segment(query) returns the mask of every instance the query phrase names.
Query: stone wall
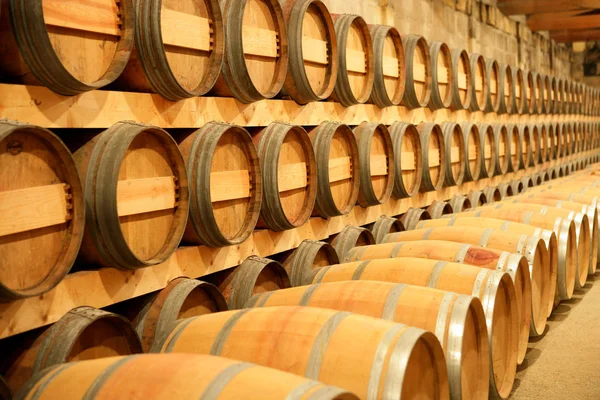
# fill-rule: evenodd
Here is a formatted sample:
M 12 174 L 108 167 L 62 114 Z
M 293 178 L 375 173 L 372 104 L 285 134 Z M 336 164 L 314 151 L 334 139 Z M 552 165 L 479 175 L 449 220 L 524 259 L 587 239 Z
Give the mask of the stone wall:
M 429 41 L 444 41 L 452 48 L 462 47 L 468 51 L 478 53 L 501 62 L 544 73 L 567 77 L 571 75 L 571 61 L 572 53 L 569 46 L 559 45 L 548 39 L 547 35 L 531 32 L 523 21 L 507 17 L 496 8 L 492 0 L 324 0 L 332 13 L 352 13 L 360 15 L 370 24 L 385 24 L 395 26 L 401 34 L 421 34 Z

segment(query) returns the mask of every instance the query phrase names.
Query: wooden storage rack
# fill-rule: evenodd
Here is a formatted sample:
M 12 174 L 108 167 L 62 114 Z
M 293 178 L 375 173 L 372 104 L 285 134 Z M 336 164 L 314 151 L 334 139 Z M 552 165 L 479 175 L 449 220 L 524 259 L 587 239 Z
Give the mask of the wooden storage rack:
M 373 105 L 358 105 L 346 108 L 334 102 L 318 102 L 301 106 L 290 100 L 265 100 L 246 105 L 229 98 L 204 97 L 187 99 L 176 103 L 167 101 L 158 95 L 97 90 L 72 97 L 60 96 L 43 87 L 19 85 L 0 84 L 0 117 L 21 121 L 48 128 L 107 128 L 120 121 L 132 120 L 165 128 L 198 128 L 211 121 L 220 121 L 246 126 L 265 126 L 275 120 L 305 126 L 313 126 L 327 120 L 339 121 L 348 125 L 357 125 L 364 121 L 375 121 L 388 125 L 396 121 L 403 121 L 411 123 L 457 121 L 517 123 L 577 120 L 582 121 L 598 121 L 596 117 L 577 115 L 499 115 L 492 113 L 421 109 L 409 110 L 403 107 L 380 109 Z M 41 296 L 0 304 L 0 339 L 53 323 L 74 307 L 85 305 L 101 308 L 162 289 L 174 278 L 184 276 L 195 278 L 239 265 L 245 258 L 253 254 L 265 257 L 295 248 L 305 239 L 321 240 L 339 232 L 347 225 L 364 225 L 374 222 L 381 215 L 399 215 L 411 207 L 424 207 L 436 200 L 448 200 L 455 194 L 464 194 L 471 190 L 478 190 L 555 166 L 565 159 L 545 163 L 520 171 L 444 189 L 437 192 L 421 193 L 414 197 L 400 200 L 392 199 L 383 205 L 365 208 L 356 206 L 350 214 L 330 219 L 312 218 L 303 227 L 283 232 L 258 230 L 242 245 L 214 249 L 203 246 L 193 247 L 182 247 L 166 262 L 156 266 L 128 272 L 107 268 L 70 274 L 53 290 Z M 576 156 L 585 156 L 590 153 L 582 152 Z

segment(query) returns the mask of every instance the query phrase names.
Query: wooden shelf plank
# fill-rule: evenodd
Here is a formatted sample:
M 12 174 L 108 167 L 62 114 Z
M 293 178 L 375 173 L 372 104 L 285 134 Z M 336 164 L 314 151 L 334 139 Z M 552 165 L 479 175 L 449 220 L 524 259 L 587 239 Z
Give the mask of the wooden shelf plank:
M 489 185 L 494 185 L 540 171 L 559 164 L 555 161 L 517 172 L 443 189 L 437 192 L 421 193 L 412 198 L 398 200 L 392 199 L 383 205 L 366 208 L 356 206 L 350 214 L 330 219 L 312 218 L 303 226 L 289 231 L 277 232 L 266 230 L 256 230 L 250 238 L 239 246 L 215 249 L 203 246 L 193 247 L 181 247 L 166 263 L 133 271 L 124 271 L 108 268 L 98 270 L 77 272 L 69 275 L 53 290 L 41 296 L 0 304 L 0 339 L 54 323 L 71 309 L 84 304 L 99 308 L 104 307 L 165 288 L 169 281 L 177 277 L 184 276 L 195 278 L 239 265 L 247 257 L 251 255 L 268 256 L 296 248 L 304 239 L 321 240 L 339 232 L 347 225 L 364 225 L 374 222 L 381 215 L 395 216 L 404 213 L 409 207 L 425 207 L 437 199 L 446 201 L 456 194 L 465 194 L 472 190 L 480 190 Z M 585 152 L 577 156 L 585 156 Z
M 419 109 L 409 110 L 404 107 L 390 107 L 382 109 L 370 104 L 358 105 L 346 108 L 335 102 L 315 102 L 302 106 L 290 100 L 265 100 L 249 104 L 243 104 L 231 98 L 201 97 L 172 102 L 154 94 L 108 91 L 98 90 L 71 97 L 61 96 L 44 87 L 22 85 L 0 84 L 0 117 L 29 123 L 47 128 L 107 128 L 121 121 L 132 120 L 165 128 L 199 128 L 211 121 L 224 122 L 245 126 L 266 126 L 274 120 L 304 126 L 315 126 L 327 120 L 339 121 L 348 125 L 358 125 L 364 121 L 377 121 L 389 126 L 398 120 L 417 124 L 424 121 L 433 122 L 455 121 L 490 122 L 506 122 L 515 123 L 537 121 L 591 120 L 592 117 L 567 115 L 498 115 L 491 113 L 460 111 Z

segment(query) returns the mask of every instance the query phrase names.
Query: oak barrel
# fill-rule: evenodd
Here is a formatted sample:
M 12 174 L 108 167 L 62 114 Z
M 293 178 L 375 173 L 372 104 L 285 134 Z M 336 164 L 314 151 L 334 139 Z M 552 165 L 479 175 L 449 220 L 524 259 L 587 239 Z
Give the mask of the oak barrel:
M 502 200 L 502 197 L 499 189 L 495 186 L 487 186 L 482 190 L 489 204 Z
M 269 259 L 256 256 L 250 256 L 243 261 L 239 266 L 234 269 L 227 272 L 228 274 L 223 281 L 218 284 L 218 287 L 227 302 L 229 309 L 238 309 L 242 308 L 247 300 L 255 294 L 290 287 L 291 283 L 287 272 L 279 262 Z
M 554 303 L 555 274 L 552 274 L 553 268 L 545 242 L 540 237 L 504 232 L 493 228 L 463 227 L 433 227 L 386 235 L 382 243 L 428 240 L 443 240 L 476 245 L 481 247 L 494 249 L 522 255 L 527 259 L 529 268 L 520 275 L 514 269 L 510 274 L 517 289 L 517 296 L 521 305 L 520 310 L 529 314 L 522 316 L 520 330 L 519 364 L 524 360 L 530 333 L 535 336 L 542 334 L 545 328 L 548 308 Z
M 558 78 L 554 76 L 550 77 L 550 107 L 547 112 L 549 114 L 554 114 L 558 113 L 558 109 L 559 99 L 560 99 Z
M 523 71 L 524 90 L 525 96 L 524 113 L 532 114 L 536 113 L 536 100 L 535 98 L 536 84 L 532 70 Z
M 115 85 L 120 90 L 132 91 L 155 92 L 172 101 L 204 95 L 213 88 L 223 65 L 225 49 L 225 39 L 223 19 L 218 0 L 163 0 L 161 1 L 138 1 L 136 7 L 135 50 L 127 66 Z
M 84 195 L 73 157 L 61 140 L 50 131 L 35 126 L 7 120 L 0 120 L 0 187 L 0 301 L 5 301 L 40 295 L 52 289 L 65 277 L 76 259 L 84 234 Z
M 325 4 L 320 0 L 287 0 L 282 2 L 283 13 L 287 25 L 289 58 L 289 69 L 283 87 L 283 93 L 289 96 L 299 104 L 306 104 L 310 102 L 327 99 L 332 93 L 336 83 L 339 66 L 339 58 L 336 34 L 332 18 Z
M 485 59 L 486 73 L 487 81 L 489 85 L 489 90 L 484 111 L 498 113 L 500 106 L 502 91 L 501 86 L 500 67 L 498 63 L 495 59 L 487 58 L 489 59 Z
M 11 388 L 15 392 L 25 384 L 27 380 L 49 367 L 73 361 L 81 361 L 141 353 L 142 349 L 139 337 L 132 327 L 129 321 L 118 315 L 90 307 L 84 306 L 71 310 L 55 323 L 41 333 L 37 332 L 32 332 L 25 338 L 25 342 L 4 352 L 0 365 L 4 373 L 4 377 Z
M 163 289 L 150 297 L 139 311 L 133 320 L 132 324 L 140 338 L 144 352 L 149 352 L 155 340 L 159 340 L 177 320 L 210 313 L 228 310 L 227 302 L 217 287 L 209 283 L 198 280 L 181 277 L 173 280 Z
M 401 104 L 410 109 L 425 107 L 429 104 L 432 89 L 431 60 L 429 47 L 424 37 L 417 35 L 408 34 L 402 38 L 405 52 L 406 80 L 404 96 Z
M 242 243 L 251 235 L 258 221 L 262 202 L 263 188 L 258 153 L 250 135 L 245 129 L 239 126 L 214 122 L 210 122 L 197 131 L 176 137 L 179 143 L 179 147 L 186 162 L 189 180 L 190 202 L 190 215 L 184 236 L 186 242 L 194 244 L 203 244 L 213 247 L 221 247 Z
M 542 83 L 542 93 L 541 91 L 542 99 L 542 112 L 546 114 L 552 114 L 552 106 L 553 108 L 552 99 L 552 81 L 550 75 L 541 75 Z
M 381 108 L 399 105 L 404 95 L 406 74 L 404 58 L 404 49 L 401 37 L 396 28 L 384 25 L 371 25 L 370 30 L 373 43 L 374 69 L 374 81 L 370 101 Z
M 484 123 L 478 123 L 471 127 L 472 133 L 476 133 L 468 146 L 468 158 L 471 171 L 478 170 L 479 174 L 475 174 L 471 173 L 474 181 L 485 178 L 495 176 L 496 166 L 499 162 L 498 148 L 495 141 L 494 125 Z M 477 158 L 473 161 L 472 146 L 477 149 L 478 154 Z M 463 130 L 470 124 L 468 123 L 463 123 Z M 479 158 L 479 167 L 473 164 L 474 161 L 476 163 Z
M 434 41 L 429 44 L 429 48 L 431 64 L 431 93 L 430 100 L 428 105 L 431 110 L 436 110 L 444 108 L 449 108 L 452 102 L 454 87 L 455 87 L 454 80 L 455 75 L 453 71 L 453 62 L 450 49 L 447 44 L 443 42 Z
M 189 212 L 189 200 L 188 183 L 185 162 L 175 141 L 168 133 L 157 127 L 130 122 L 120 122 L 99 134 L 93 133 L 90 138 L 83 134 L 73 135 L 65 138 L 74 151 L 73 155 L 84 185 L 86 206 L 86 230 L 79 258 L 81 262 L 129 270 L 159 264 L 169 258 L 178 247 L 185 230 Z
M 535 72 L 531 72 L 532 76 L 533 84 L 533 91 L 532 95 L 533 99 L 533 113 L 538 114 L 543 114 L 544 91 L 543 82 L 541 74 Z
M 117 357 L 72 363 L 47 369 L 29 382 L 23 395 L 23 400 L 49 400 L 59 398 L 66 400 L 76 400 L 91 396 L 98 398 L 116 399 L 135 394 L 149 400 L 169 398 L 218 398 L 224 400 L 233 400 L 241 397 L 252 396 L 267 400 L 276 400 L 290 397 L 306 399 L 313 397 L 326 400 L 359 400 L 354 394 L 334 386 L 330 386 L 292 374 L 240 361 L 206 355 L 184 354 L 148 354 L 139 356 Z
M 394 183 L 393 196 L 398 199 L 416 196 L 419 191 L 423 174 L 422 153 L 421 137 L 415 125 L 403 122 L 396 122 L 389 127 L 390 136 L 392 140 L 394 155 L 395 180 Z
M 512 190 L 515 195 L 520 194 L 525 191 L 526 188 L 524 184 L 522 179 L 517 179 L 510 181 L 509 184 Z
M 288 50 L 288 39 L 287 26 L 280 3 L 276 0 L 248 0 L 244 1 L 230 0 L 220 0 L 225 31 L 225 58 L 221 72 L 211 93 L 218 96 L 233 97 L 243 103 L 249 103 L 267 98 L 272 98 L 281 91 L 287 74 L 289 61 Z
M 448 215 L 453 213 L 453 209 L 449 202 L 440 201 L 435 199 L 426 209 L 432 219 L 440 218 L 444 215 Z M 381 242 L 376 242 L 379 243 Z
M 484 400 L 488 399 L 490 373 L 489 360 L 489 346 L 487 338 L 486 319 L 481 303 L 477 298 L 436 289 L 395 283 L 369 281 L 341 281 L 281 290 L 254 296 L 245 304 L 248 308 L 298 305 L 325 308 L 355 313 L 411 325 L 435 333 L 445 351 L 451 397 L 458 400 L 466 397 Z
M 301 226 L 309 219 L 313 211 L 317 195 L 317 168 L 314 151 L 310 138 L 307 133 L 302 127 L 278 122 L 274 122 L 253 136 L 254 141 L 257 145 L 261 168 L 263 188 L 263 197 L 260 217 L 258 223 L 258 227 L 265 227 L 275 231 L 282 231 Z
M 531 149 L 531 153 L 529 161 L 529 166 L 531 167 L 543 162 L 541 159 L 542 150 L 541 147 L 541 134 L 538 128 L 538 124 L 529 124 L 529 137 Z
M 504 199 L 508 197 L 512 197 L 513 195 L 512 187 L 507 183 L 503 182 L 505 183 L 499 183 L 497 187 L 500 193 L 501 199 Z
M 391 196 L 395 181 L 394 151 L 391 138 L 390 133 L 386 126 L 375 122 L 364 122 L 353 130 L 358 145 L 359 163 L 359 173 L 360 187 L 358 199 L 358 203 L 363 207 L 378 205 L 387 202 Z
M 304 283 L 309 284 L 354 280 L 399 283 L 435 288 L 478 297 L 483 305 L 487 323 L 489 346 L 491 352 L 490 365 L 490 396 L 505 398 L 512 389 L 517 361 L 517 327 L 518 321 L 515 300 L 516 294 L 510 277 L 505 273 L 456 263 L 419 258 L 400 258 L 398 259 L 381 259 L 337 265 L 322 268 L 314 274 L 312 280 Z M 462 279 L 455 279 L 458 275 Z
M 532 134 L 530 126 L 526 124 L 518 124 L 517 127 L 518 127 L 520 148 L 519 161 L 519 169 L 525 169 L 529 167 L 534 165 L 533 163 L 532 146 L 533 148 L 532 139 Z
M 358 199 L 360 186 L 359 177 L 360 172 L 358 147 L 356 139 L 352 131 L 347 125 L 334 122 L 325 121 L 309 132 L 316 160 L 317 180 L 317 196 L 313 214 L 326 218 L 348 214 L 354 207 Z
M 337 252 L 339 259 L 343 259 L 349 250 L 355 247 L 360 246 L 372 245 L 376 243 L 375 239 L 371 231 L 365 228 L 356 226 L 346 226 L 341 232 L 333 237 L 330 241 L 331 244 Z
M 499 108 L 498 113 L 503 114 L 516 112 L 515 87 L 514 78 L 511 67 L 505 64 L 500 64 L 499 69 L 500 73 L 499 77 L 500 85 L 500 104 Z
M 445 175 L 452 173 L 446 169 L 447 164 L 446 159 L 445 143 L 443 131 L 439 125 L 434 123 L 422 123 L 416 128 L 419 132 L 422 152 L 421 156 L 422 166 L 422 178 L 419 190 L 421 192 L 427 192 L 439 190 L 443 187 L 445 180 Z
M 380 243 L 383 238 L 386 235 L 390 233 L 400 232 L 405 230 L 403 223 L 399 219 L 382 215 L 377 219 L 375 223 L 366 226 L 371 232 L 375 239 L 375 243 Z
M 548 130 L 548 124 L 540 123 L 536 125 L 539 133 L 539 137 L 540 147 L 539 146 L 540 154 L 538 163 L 544 163 L 551 160 L 551 148 L 550 135 L 553 133 Z
M 469 55 L 470 59 L 471 75 L 472 82 L 471 87 L 471 100 L 469 108 L 470 111 L 484 111 L 488 100 L 490 89 L 489 83 L 486 71 L 485 59 L 479 54 L 473 53 Z
M 467 195 L 467 197 L 469 200 L 473 208 L 478 208 L 488 203 L 489 203 L 488 199 L 486 195 L 483 191 L 479 190 L 470 190 Z
M 485 169 L 486 167 L 484 159 L 485 155 L 485 148 L 483 147 L 481 142 L 482 136 L 478 125 L 470 122 L 463 122 L 459 124 L 463 134 L 463 139 L 465 146 L 465 156 L 464 154 L 465 172 L 463 182 L 469 182 L 478 180 L 483 175 L 487 176 L 487 169 L 484 173 L 481 168 Z M 487 150 L 491 150 L 490 146 Z M 487 144 L 489 147 L 489 140 Z
M 175 353 L 197 353 L 223 356 L 271 367 L 350 390 L 363 399 L 380 399 L 380 390 L 386 393 L 392 390 L 407 398 L 422 396 L 429 399 L 440 400 L 449 398 L 448 377 L 442 348 L 433 333 L 384 320 L 332 310 L 309 307 L 267 307 L 224 312 L 183 320 L 178 324 L 160 348 L 160 352 Z M 361 340 L 361 346 L 355 346 L 356 340 Z M 349 368 L 340 369 L 342 365 Z
M 417 223 L 422 220 L 427 220 L 432 219 L 428 211 L 420 208 L 410 207 L 406 211 L 400 218 L 400 220 L 404 226 L 406 230 L 414 229 Z
M 470 62 L 468 53 L 462 49 L 451 49 L 453 79 L 451 110 L 458 110 L 469 109 L 471 98 L 471 87 L 472 83 Z
M 363 18 L 357 15 L 343 14 L 333 16 L 338 46 L 339 68 L 335 87 L 331 98 L 346 107 L 357 104 L 364 103 L 369 100 L 373 89 L 375 70 L 375 60 L 371 35 L 367 24 Z
M 521 114 L 525 113 L 527 108 L 526 91 L 526 81 L 523 70 L 517 67 L 513 66 L 511 68 L 512 72 L 512 76 L 514 85 L 515 99 L 515 107 L 513 110 L 513 114 Z
M 467 167 L 466 148 L 465 138 L 461 127 L 462 126 L 454 122 L 444 122 L 441 126 L 445 147 L 445 168 L 446 172 L 444 176 L 444 186 L 448 187 L 462 184 Z
M 494 140 L 493 142 L 497 152 L 497 163 L 496 161 L 493 175 L 504 175 L 510 171 L 511 171 L 511 139 L 509 135 L 509 131 L 507 126 L 503 124 L 492 124 L 494 136 Z M 510 133 L 512 134 L 512 128 Z
M 522 151 L 524 144 L 521 140 L 521 130 L 519 125 L 511 124 L 506 125 L 508 139 L 507 144 L 507 153 L 509 157 L 509 163 L 508 172 L 516 172 L 521 169 Z
M 113 0 L 102 0 L 91 2 L 65 2 L 61 0 L 23 0 L 9 1 L 3 0 L 0 24 L 0 52 L 4 55 L 0 60 L 0 75 L 13 79 L 20 83 L 37 85 L 41 84 L 62 95 L 76 95 L 83 92 L 101 88 L 113 82 L 123 71 L 130 57 L 134 43 L 134 5 L 129 1 L 117 2 Z
M 467 196 L 456 194 L 450 199 L 449 203 L 454 213 L 458 213 L 467 210 L 471 209 L 472 207 L 471 203 Z
M 339 263 L 339 258 L 337 252 L 329 243 L 320 241 L 308 240 L 303 240 L 297 248 L 271 257 L 280 262 L 288 274 L 292 286 L 297 286 L 301 285 L 305 278 L 304 273 L 311 273 L 313 269 L 319 268 L 325 266 Z

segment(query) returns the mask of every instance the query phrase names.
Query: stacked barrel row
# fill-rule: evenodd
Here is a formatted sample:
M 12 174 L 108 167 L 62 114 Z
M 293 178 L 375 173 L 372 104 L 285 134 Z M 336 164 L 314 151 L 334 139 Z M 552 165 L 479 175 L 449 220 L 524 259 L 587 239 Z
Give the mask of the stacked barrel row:
M 551 114 L 556 113 L 598 115 L 600 108 L 600 91 L 568 79 L 525 70 L 458 49 L 451 49 L 443 42 L 427 42 L 425 38 L 415 35 L 400 36 L 395 27 L 380 25 L 368 25 L 362 17 L 355 15 L 331 15 L 321 0 L 242 0 L 152 0 L 140 2 L 105 0 L 66 3 L 60 0 L 43 0 L 33 6 L 22 0 L 2 0 L 0 47 L 7 56 L 0 58 L 0 76 L 3 81 L 44 85 L 63 95 L 73 95 L 107 86 L 116 90 L 157 93 L 172 101 L 203 95 L 234 97 L 245 103 L 276 97 L 289 97 L 301 104 L 328 99 L 337 101 L 346 106 L 368 102 L 383 108 L 401 104 L 409 108 L 428 107 L 432 109 L 446 108 L 503 113 Z
M 208 123 L 200 129 L 168 132 L 156 127 L 128 122 L 119 123 L 104 131 L 51 131 L 18 122 L 0 121 L 0 147 L 8 150 L 0 156 L 0 166 L 8 178 L 0 182 L 0 196 L 3 206 L 0 228 L 0 253 L 8 266 L 0 271 L 0 298 L 8 300 L 43 294 L 60 282 L 77 260 L 76 268 L 113 267 L 128 271 L 165 262 L 181 244 L 220 247 L 240 244 L 249 238 L 256 227 L 282 231 L 302 226 L 312 215 L 327 218 L 348 214 L 358 205 L 368 207 L 387 203 L 390 198 L 403 199 L 472 181 L 499 176 L 541 164 L 582 165 L 590 161 L 587 155 L 599 145 L 599 122 L 572 122 L 539 124 L 423 123 L 418 125 L 396 122 L 390 126 L 365 122 L 353 128 L 332 121 L 308 128 L 275 122 L 264 128 L 244 128 L 224 123 Z

